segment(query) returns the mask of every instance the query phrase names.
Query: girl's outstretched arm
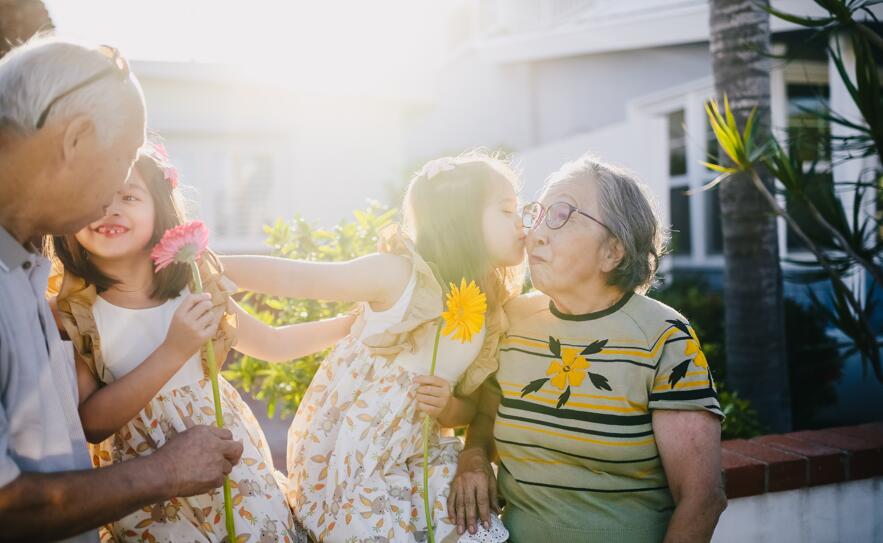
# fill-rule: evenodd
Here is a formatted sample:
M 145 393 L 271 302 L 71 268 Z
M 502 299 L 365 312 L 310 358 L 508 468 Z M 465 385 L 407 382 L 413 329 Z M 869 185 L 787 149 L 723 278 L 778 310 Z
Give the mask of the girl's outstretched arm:
M 332 345 L 347 335 L 355 319 L 355 315 L 346 315 L 328 319 L 276 327 L 268 325 L 247 312 L 232 299 L 228 302 L 228 311 L 237 315 L 238 320 L 236 350 L 248 356 L 270 362 L 279 362 L 293 360 L 322 350 Z
M 411 264 L 405 257 L 389 254 L 372 254 L 343 262 L 315 262 L 264 256 L 219 256 L 224 268 L 224 273 L 242 289 L 280 297 L 337 301 L 369 301 L 375 310 L 382 310 L 392 305 L 404 290 L 411 276 Z

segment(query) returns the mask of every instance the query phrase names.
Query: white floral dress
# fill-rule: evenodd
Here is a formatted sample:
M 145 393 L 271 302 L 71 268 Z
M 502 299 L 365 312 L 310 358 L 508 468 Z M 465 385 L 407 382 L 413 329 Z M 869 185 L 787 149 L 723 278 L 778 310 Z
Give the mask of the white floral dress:
M 374 312 L 366 305 L 350 336 L 341 341 L 323 362 L 298 408 L 288 434 L 288 499 L 297 518 L 317 541 L 338 542 L 369 541 L 374 542 L 427 540 L 423 498 L 422 412 L 417 411 L 414 378 L 429 372 L 437 321 L 442 309 L 441 289 L 426 263 L 422 261 L 406 238 L 397 232 L 387 236 L 385 249 L 409 257 L 415 265 L 411 281 L 396 305 L 384 312 Z M 436 424 L 432 426 L 429 459 L 429 493 L 436 541 L 457 541 L 456 527 L 447 520 L 446 500 L 462 442 L 449 430 L 443 430 Z M 498 328 L 495 320 L 490 333 L 486 327 L 466 345 L 442 336 L 436 373 L 451 383 L 480 382 L 494 369 L 495 356 Z M 471 392 L 458 385 L 458 393 Z
M 137 367 L 163 340 L 175 310 L 182 300 L 178 297 L 154 308 L 134 310 L 114 306 L 96 295 L 95 289 L 74 276 L 65 276 L 58 299 L 63 322 L 75 346 L 97 379 L 108 384 Z M 284 477 L 275 471 L 267 442 L 255 417 L 232 385 L 220 377 L 221 402 L 225 425 L 244 446 L 243 456 L 230 475 L 237 539 L 237 543 L 306 542 L 306 534 L 297 527 L 284 496 Z M 104 442 L 90 447 L 95 467 L 102 467 L 150 454 L 179 432 L 198 424 L 215 425 L 215 413 L 210 381 L 206 377 L 199 355 L 194 355 L 135 417 Z M 223 493 L 220 488 L 203 495 L 172 499 L 147 506 L 103 527 L 100 531 L 102 541 L 175 542 L 220 542 L 226 540 Z M 206 287 L 216 305 L 226 303 L 225 282 L 208 264 L 202 266 Z M 234 322 L 228 319 L 222 326 L 215 341 L 220 360 L 233 344 Z

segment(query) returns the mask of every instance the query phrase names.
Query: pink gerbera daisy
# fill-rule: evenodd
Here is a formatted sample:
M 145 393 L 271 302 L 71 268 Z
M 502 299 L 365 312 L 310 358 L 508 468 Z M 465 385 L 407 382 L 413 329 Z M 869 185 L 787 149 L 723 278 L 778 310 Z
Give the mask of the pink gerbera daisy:
M 155 264 L 155 271 L 158 272 L 173 263 L 191 263 L 197 261 L 208 246 L 208 229 L 202 221 L 194 220 L 168 230 L 159 242 L 152 250 L 150 256 Z

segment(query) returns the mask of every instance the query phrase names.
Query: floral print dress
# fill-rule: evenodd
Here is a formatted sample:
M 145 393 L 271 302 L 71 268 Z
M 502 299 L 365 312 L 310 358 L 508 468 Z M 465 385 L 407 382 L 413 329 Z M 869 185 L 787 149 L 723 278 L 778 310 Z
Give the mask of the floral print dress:
M 77 351 L 99 382 L 110 383 L 132 370 L 152 352 L 164 338 L 174 311 L 181 301 L 181 296 L 154 308 L 134 310 L 113 306 L 98 296 L 93 286 L 86 285 L 81 279 L 67 275 L 61 284 L 58 303 L 63 323 Z M 274 468 L 270 451 L 259 424 L 234 387 L 219 377 L 222 408 L 226 426 L 245 447 L 241 459 L 230 474 L 237 542 L 267 543 L 272 542 L 299 543 L 307 541 L 305 532 L 296 526 L 283 492 L 285 480 Z M 212 391 L 199 356 L 195 354 L 135 417 L 104 442 L 90 447 L 94 466 L 102 467 L 151 454 L 175 435 L 195 425 L 215 425 L 215 415 Z M 175 498 L 147 506 L 103 527 L 100 531 L 102 541 L 173 542 L 226 542 L 223 493 L 219 487 L 207 494 L 184 498 Z M 226 304 L 226 296 L 235 288 L 221 276 L 210 255 L 201 265 L 206 288 L 216 305 Z M 228 316 L 214 340 L 221 361 L 234 343 L 235 322 Z
M 340 342 L 322 364 L 307 391 L 291 425 L 288 438 L 288 499 L 295 514 L 316 540 L 331 542 L 410 542 L 428 540 L 423 499 L 422 413 L 417 410 L 414 377 L 429 373 L 436 328 L 442 308 L 442 290 L 427 264 L 420 258 L 407 238 L 398 232 L 387 232 L 380 249 L 406 256 L 415 265 L 411 281 L 395 306 L 380 313 L 365 306 L 349 337 Z M 499 322 L 490 318 L 486 327 L 468 344 L 441 336 L 436 374 L 457 385 L 459 395 L 471 392 L 463 383 L 480 383 L 495 369 Z M 435 424 L 431 432 L 429 460 L 429 493 L 436 541 L 457 541 L 456 527 L 447 520 L 446 500 L 461 447 L 460 439 Z

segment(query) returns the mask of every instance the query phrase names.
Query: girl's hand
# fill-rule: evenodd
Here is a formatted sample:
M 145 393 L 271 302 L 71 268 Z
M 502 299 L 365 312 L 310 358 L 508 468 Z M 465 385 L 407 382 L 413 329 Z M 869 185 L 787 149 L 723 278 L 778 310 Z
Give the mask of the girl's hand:
M 182 364 L 187 360 L 215 335 L 220 321 L 224 314 L 223 307 L 214 309 L 211 300 L 210 294 L 206 293 L 188 295 L 177 309 L 172 319 L 163 345 L 173 353 Z
M 432 418 L 437 420 L 442 413 L 448 406 L 452 397 L 451 386 L 447 380 L 437 376 L 420 376 L 414 379 L 414 383 L 418 385 L 417 394 L 418 410 L 429 415 Z

